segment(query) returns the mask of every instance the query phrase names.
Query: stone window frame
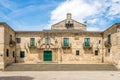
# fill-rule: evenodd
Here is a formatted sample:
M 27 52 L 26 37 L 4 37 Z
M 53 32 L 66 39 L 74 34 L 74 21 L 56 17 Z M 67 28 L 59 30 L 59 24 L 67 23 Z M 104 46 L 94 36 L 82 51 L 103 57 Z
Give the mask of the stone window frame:
M 21 38 L 16 38 L 16 43 L 21 43 Z
M 108 49 L 108 53 L 110 53 L 111 49 Z
M 49 36 L 48 35 L 45 39 L 45 42 L 46 44 L 50 44 L 51 40 Z
M 24 58 L 25 56 L 25 51 L 20 51 L 20 58 Z
M 76 56 L 79 56 L 80 55 L 80 51 L 78 50 L 76 50 Z
M 66 46 L 70 46 L 69 42 L 70 42 L 69 38 L 65 38 L 67 37 L 63 38 L 63 45 Z
M 73 25 L 73 20 L 67 20 L 65 24 L 66 27 L 68 28 L 73 27 L 74 23 Z
M 13 51 L 13 59 L 15 56 L 15 51 Z
M 111 43 L 111 34 L 109 34 L 108 33 L 107 38 L 108 43 Z
M 35 46 L 35 38 L 30 38 L 30 46 Z
M 99 45 L 101 42 L 101 40 L 99 40 Z
M 97 50 L 95 50 L 95 56 L 98 56 L 99 55 L 99 51 Z
M 87 46 L 90 46 L 90 38 L 84 38 L 84 42 L 85 44 L 83 45 Z
M 6 56 L 9 57 L 9 49 L 6 49 Z

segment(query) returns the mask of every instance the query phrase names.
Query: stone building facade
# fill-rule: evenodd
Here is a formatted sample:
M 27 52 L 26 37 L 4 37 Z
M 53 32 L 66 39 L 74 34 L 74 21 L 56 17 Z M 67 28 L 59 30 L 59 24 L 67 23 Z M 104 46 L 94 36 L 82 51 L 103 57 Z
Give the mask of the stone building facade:
M 120 61 L 120 23 L 117 23 L 108 28 L 107 30 L 103 31 L 88 31 L 86 30 L 87 26 L 72 19 L 72 17 L 71 13 L 68 13 L 66 19 L 60 22 L 53 25 L 52 24 L 51 30 L 35 31 L 15 31 L 7 24 L 3 22 L 0 23 L 0 69 L 3 69 L 8 65 L 12 63 L 25 63 L 29 64 L 34 63 L 39 63 L 39 64 L 47 62 L 48 63 L 56 63 L 61 64 L 65 63 L 66 64 L 79 64 L 83 63 L 87 64 L 94 63 L 106 63 L 117 64 L 119 67 Z

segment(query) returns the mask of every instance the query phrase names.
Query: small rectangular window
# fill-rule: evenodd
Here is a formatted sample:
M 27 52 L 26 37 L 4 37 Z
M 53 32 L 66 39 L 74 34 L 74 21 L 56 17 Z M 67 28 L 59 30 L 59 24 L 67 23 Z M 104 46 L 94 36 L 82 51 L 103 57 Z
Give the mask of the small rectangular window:
M 110 53 L 110 49 L 108 49 L 108 53 Z
M 76 55 L 79 55 L 79 50 L 76 50 Z
M 20 58 L 24 58 L 25 56 L 25 52 L 24 51 L 20 51 Z
M 7 48 L 6 52 L 6 56 L 9 57 L 9 50 Z
M 101 42 L 101 40 L 99 40 L 99 45 Z
M 16 38 L 16 42 L 18 43 L 21 43 L 21 38 Z
M 98 50 L 95 50 L 95 54 L 97 57 L 98 53 Z
M 15 56 L 15 54 L 13 50 L 13 59 Z

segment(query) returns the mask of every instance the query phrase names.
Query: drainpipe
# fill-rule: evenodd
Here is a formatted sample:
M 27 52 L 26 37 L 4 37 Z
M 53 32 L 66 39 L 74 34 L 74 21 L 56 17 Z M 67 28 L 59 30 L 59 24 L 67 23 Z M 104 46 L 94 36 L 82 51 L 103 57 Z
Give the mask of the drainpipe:
M 104 40 L 103 32 L 102 35 L 102 63 L 104 63 L 104 51 L 103 48 L 104 50 L 103 46 L 104 44 L 103 38 Z
M 61 45 L 60 52 L 61 54 L 60 61 L 62 64 L 62 32 L 61 35 Z

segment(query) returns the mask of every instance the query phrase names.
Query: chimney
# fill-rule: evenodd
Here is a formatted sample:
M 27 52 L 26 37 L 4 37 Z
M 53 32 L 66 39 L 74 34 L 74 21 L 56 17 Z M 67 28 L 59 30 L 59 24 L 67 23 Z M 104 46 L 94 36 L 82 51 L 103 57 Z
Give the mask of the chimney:
M 72 14 L 71 13 L 67 13 L 67 19 L 71 19 L 72 18 Z

